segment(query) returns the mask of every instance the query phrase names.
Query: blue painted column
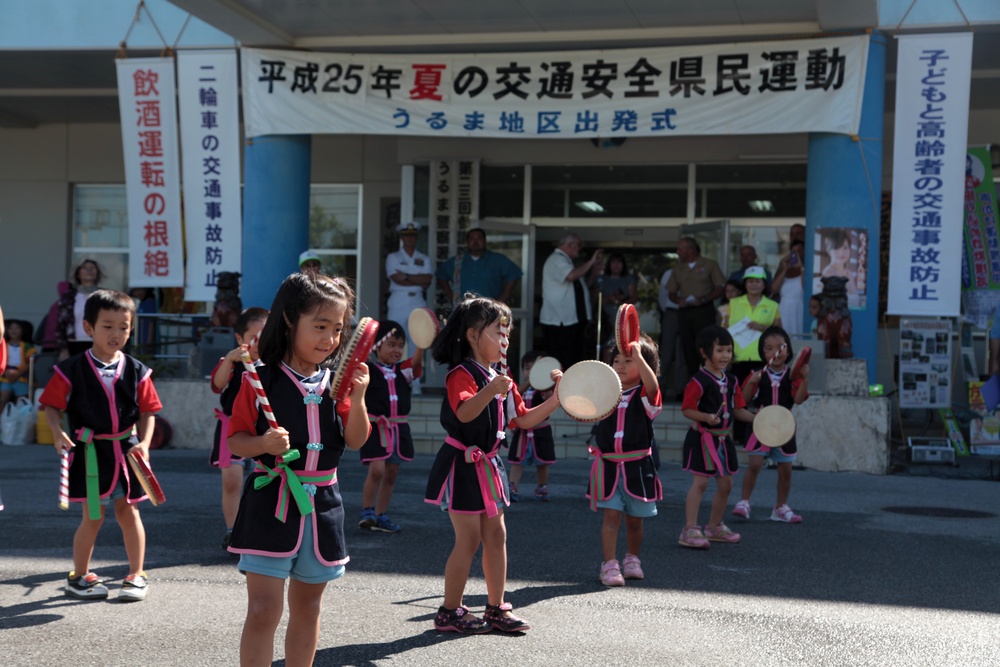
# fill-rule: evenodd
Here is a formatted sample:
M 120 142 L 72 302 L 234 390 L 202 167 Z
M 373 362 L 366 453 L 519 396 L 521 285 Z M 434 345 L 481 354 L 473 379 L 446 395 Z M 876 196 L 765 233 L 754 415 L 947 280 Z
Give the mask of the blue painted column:
M 815 132 L 809 136 L 808 154 L 806 224 L 807 230 L 806 277 L 813 276 L 814 252 L 822 252 L 822 248 L 814 248 L 816 230 L 822 228 L 863 228 L 868 231 L 868 270 L 865 287 L 866 303 L 862 310 L 852 310 L 854 356 L 867 359 L 869 383 L 875 383 L 877 360 L 879 261 L 879 235 L 881 211 L 884 104 L 886 53 L 886 35 L 877 32 L 872 35 L 870 42 L 859 133 L 859 137 Z M 805 281 L 806 303 L 813 292 L 811 277 Z M 809 323 L 808 306 L 806 310 L 806 331 Z
M 256 137 L 247 141 L 244 154 L 244 177 L 241 299 L 244 307 L 257 306 L 270 308 L 277 290 L 284 278 L 297 271 L 299 254 L 309 247 L 309 215 L 311 135 L 271 135 Z

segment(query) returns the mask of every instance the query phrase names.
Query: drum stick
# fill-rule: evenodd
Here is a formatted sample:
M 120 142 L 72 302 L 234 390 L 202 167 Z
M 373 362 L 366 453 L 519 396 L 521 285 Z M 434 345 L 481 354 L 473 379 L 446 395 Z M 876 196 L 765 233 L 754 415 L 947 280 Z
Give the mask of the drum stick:
M 595 359 L 599 361 L 601 360 L 601 342 L 603 306 L 602 307 L 603 293 L 599 288 L 597 298 L 597 309 L 596 338 Z
M 509 328 L 508 319 L 505 315 L 500 318 L 500 362 L 501 374 L 509 377 L 509 370 L 507 354 L 509 345 Z M 508 397 L 505 391 L 503 398 Z
M 768 362 L 767 365 L 769 368 L 773 367 L 774 363 L 776 359 L 786 348 L 786 344 L 782 343 L 778 350 L 775 353 Z
M 247 373 L 251 384 L 256 394 L 263 413 L 270 427 L 276 429 L 280 428 L 273 413 L 254 365 L 248 351 L 244 350 L 241 356 L 241 360 Z
M 70 450 L 64 446 L 61 451 L 61 469 L 59 491 L 58 497 L 60 510 L 68 510 L 69 506 L 69 490 Z

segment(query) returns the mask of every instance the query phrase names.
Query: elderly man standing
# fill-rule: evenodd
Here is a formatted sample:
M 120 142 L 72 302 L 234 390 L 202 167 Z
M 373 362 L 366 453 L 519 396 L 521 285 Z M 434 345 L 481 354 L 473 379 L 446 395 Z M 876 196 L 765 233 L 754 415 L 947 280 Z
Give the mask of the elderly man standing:
M 557 247 L 544 263 L 542 275 L 542 304 L 538 320 L 543 326 L 543 344 L 547 353 L 557 358 L 565 369 L 586 357 L 585 327 L 590 318 L 590 305 L 589 290 L 584 279 L 587 274 L 599 270 L 602 253 L 600 249 L 596 250 L 589 260 L 575 267 L 573 262 L 579 255 L 582 244 L 580 238 L 574 234 L 570 234 L 561 239 Z
M 508 304 L 514 286 L 523 274 L 520 268 L 504 255 L 486 249 L 486 232 L 480 228 L 469 229 L 466 235 L 467 251 L 450 258 L 440 265 L 435 274 L 438 284 L 450 303 L 460 300 L 467 291 L 498 300 Z
M 755 247 L 751 245 L 745 245 L 740 248 L 741 267 L 730 274 L 729 279 L 738 283 L 742 283 L 743 277 L 746 270 L 752 266 L 760 266 L 757 253 Z M 772 274 L 765 267 L 764 269 L 766 276 L 764 290 L 765 295 L 770 294 L 772 282 Z
M 686 365 L 691 376 L 701 367 L 701 357 L 696 345 L 696 338 L 699 331 L 708 326 L 715 324 L 716 314 L 713 302 L 723 294 L 725 278 L 717 262 L 700 256 L 700 247 L 695 239 L 690 237 L 682 237 L 678 243 L 677 249 L 679 260 L 667 283 L 667 289 L 671 300 L 679 306 L 679 332 Z

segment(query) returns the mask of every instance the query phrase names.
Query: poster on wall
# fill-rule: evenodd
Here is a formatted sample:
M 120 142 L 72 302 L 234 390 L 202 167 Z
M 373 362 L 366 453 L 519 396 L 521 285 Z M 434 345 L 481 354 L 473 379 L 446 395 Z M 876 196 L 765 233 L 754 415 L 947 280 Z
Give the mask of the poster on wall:
M 963 228 L 964 240 L 961 269 L 962 299 L 965 321 L 979 328 L 988 328 L 1000 300 L 1000 235 L 998 231 L 995 189 L 989 146 L 968 148 L 965 166 L 964 223 Z
M 948 408 L 951 404 L 951 321 L 946 320 L 901 319 L 900 324 L 900 349 L 898 385 L 900 389 L 900 408 Z
M 868 230 L 861 228 L 823 228 L 818 230 L 815 236 L 815 255 L 813 263 L 813 294 L 818 294 L 823 291 L 822 279 L 828 277 L 840 277 L 848 279 L 846 285 L 849 309 L 862 310 L 866 308 L 866 289 L 868 266 Z
M 969 405 L 972 416 L 969 427 L 970 435 L 969 443 L 971 454 L 988 455 L 1000 455 L 1000 418 L 996 409 L 992 413 L 987 406 L 981 390 L 985 383 L 981 381 L 971 381 L 969 385 Z

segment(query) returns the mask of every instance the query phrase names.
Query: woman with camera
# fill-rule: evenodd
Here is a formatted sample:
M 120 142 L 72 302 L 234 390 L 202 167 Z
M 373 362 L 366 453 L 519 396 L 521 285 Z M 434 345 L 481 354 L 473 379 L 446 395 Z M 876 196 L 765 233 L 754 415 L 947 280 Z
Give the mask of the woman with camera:
M 804 311 L 804 289 L 803 285 L 804 241 L 796 239 L 792 241 L 791 252 L 781 260 L 775 273 L 772 285 L 772 294 L 779 295 L 780 316 L 783 328 L 793 338 L 803 333 Z

